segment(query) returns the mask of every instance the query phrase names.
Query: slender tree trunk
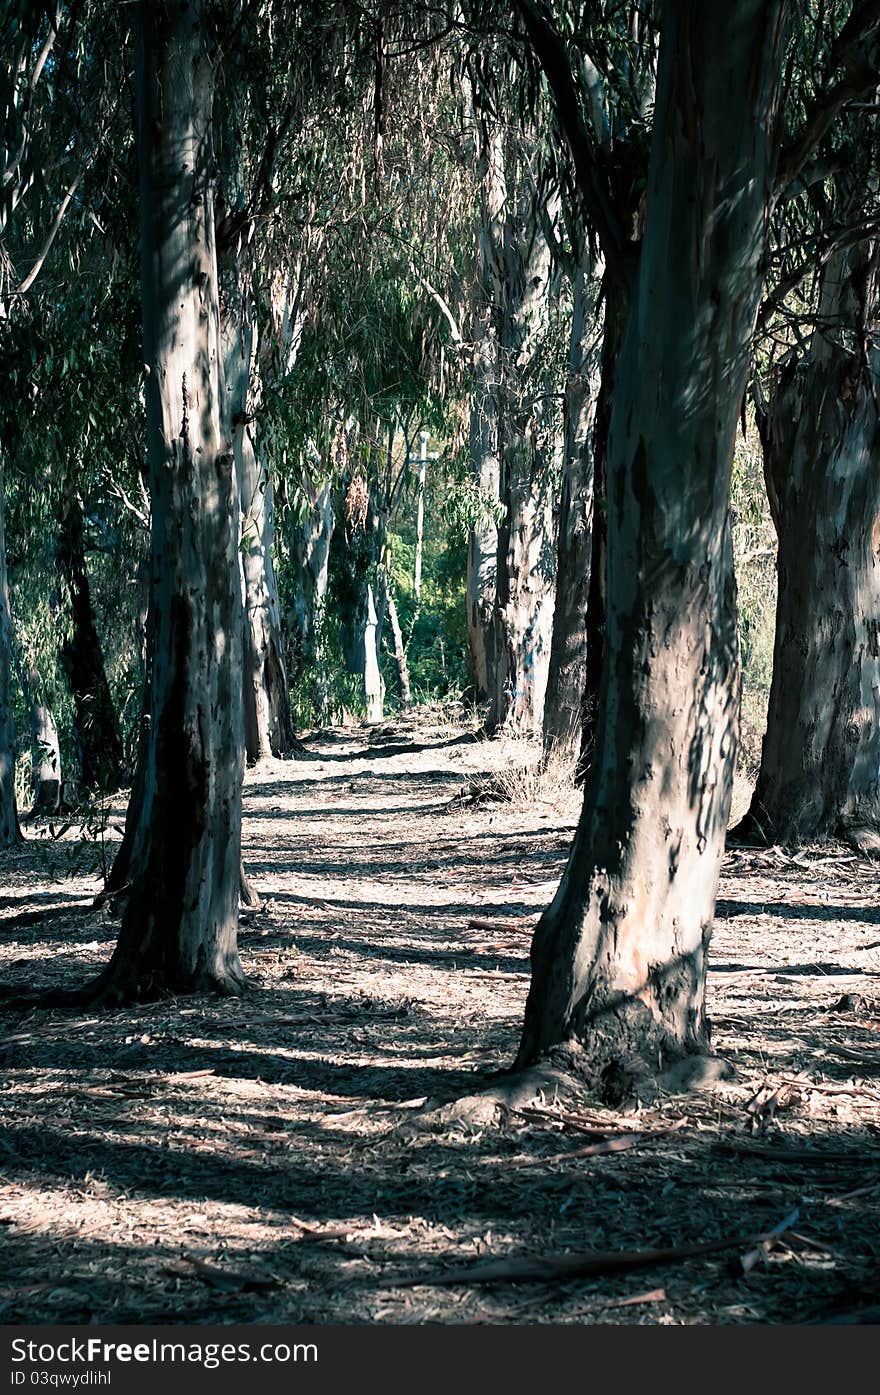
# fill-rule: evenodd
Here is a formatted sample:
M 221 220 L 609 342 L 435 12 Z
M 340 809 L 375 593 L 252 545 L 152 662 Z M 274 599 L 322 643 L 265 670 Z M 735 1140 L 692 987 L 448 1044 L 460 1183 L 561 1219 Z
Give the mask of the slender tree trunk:
M 544 712 L 543 737 L 545 757 L 557 753 L 565 757 L 580 754 L 581 718 L 586 678 L 587 646 L 586 620 L 592 546 L 593 502 L 593 448 L 592 435 L 599 379 L 599 351 L 601 337 L 597 321 L 597 274 L 591 258 L 583 258 L 575 271 L 569 360 L 564 405 L 564 453 L 557 536 L 557 563 L 552 638 Z
M 495 624 L 498 548 L 498 526 L 491 510 L 499 505 L 500 484 L 500 413 L 501 355 L 495 269 L 500 265 L 504 226 L 504 208 L 507 195 L 502 134 L 497 124 L 487 136 L 485 154 L 486 166 L 481 185 L 481 213 L 479 229 L 479 279 L 474 310 L 473 393 L 469 426 L 469 444 L 471 479 L 478 496 L 480 512 L 469 533 L 467 565 L 468 678 L 474 702 L 487 703 L 495 685 L 497 632 Z
M 240 554 L 244 602 L 244 707 L 246 756 L 250 762 L 291 753 L 293 737 L 281 628 L 280 607 L 272 551 L 274 543 L 274 510 L 272 484 L 254 448 L 250 424 L 257 390 L 255 382 L 257 333 L 255 307 L 248 287 L 243 285 L 240 267 L 231 265 L 224 280 L 226 309 L 223 322 L 226 429 L 233 445 L 242 509 L 242 536 Z
M 0 456 L 0 852 L 17 844 L 21 839 L 15 799 L 15 767 L 16 745 L 11 684 L 13 639 L 6 566 L 4 519 L 3 462 Z
M 660 66 L 649 172 L 645 234 L 617 375 L 611 427 L 608 485 L 608 630 L 596 753 L 588 777 L 583 811 L 560 890 L 537 926 L 532 947 L 532 979 L 518 1061 L 523 1066 L 561 1047 L 611 1094 L 627 1087 L 634 1073 L 708 1047 L 704 998 L 707 953 L 730 798 L 738 721 L 738 648 L 728 509 L 729 479 L 738 412 L 746 383 L 775 160 L 774 131 L 782 45 L 783 0 L 749 0 L 720 10 L 692 0 L 667 0 L 662 9 Z
M 880 449 L 880 245 L 876 240 L 837 251 L 824 268 L 819 317 L 805 356 L 783 375 L 763 427 L 766 482 L 779 541 L 776 628 L 772 686 L 760 770 L 749 813 L 736 832 L 769 841 L 793 841 L 838 833 L 871 853 L 880 851 Z
M 258 328 L 254 293 L 240 234 L 219 250 L 222 298 L 221 337 L 223 360 L 223 430 L 233 447 L 242 512 L 240 558 L 243 594 L 244 713 L 246 758 L 251 762 L 290 753 L 294 742 L 282 638 L 280 608 L 272 551 L 274 544 L 274 510 L 271 475 L 255 449 L 252 424 L 260 395 L 257 355 Z M 221 128 L 223 193 L 233 230 L 245 215 L 244 162 L 244 74 L 229 80 Z
M 385 567 L 381 566 L 377 571 L 377 588 L 380 592 L 380 612 L 387 613 L 392 637 L 392 648 L 401 703 L 403 709 L 412 705 L 411 689 L 407 657 L 400 623 L 389 576 Z
M 293 603 L 287 615 L 287 628 L 292 682 L 300 681 L 308 675 L 313 704 L 322 721 L 327 719 L 328 692 L 324 632 L 330 553 L 335 524 L 331 484 L 327 481 L 315 490 L 305 516 L 292 526 L 290 553 L 296 581 L 296 588 Z
M 494 332 L 487 323 L 474 351 L 474 395 L 470 418 L 470 455 L 472 481 L 480 499 L 481 514 L 469 532 L 466 583 L 467 592 L 468 660 L 469 684 L 474 700 L 479 703 L 487 702 L 493 687 L 496 663 L 494 617 L 499 529 L 488 505 L 498 503 L 500 480 L 498 433 L 498 342 Z
M 372 584 L 367 584 L 365 601 L 361 611 L 362 626 L 360 644 L 363 654 L 363 690 L 365 706 L 365 719 L 368 724 L 378 724 L 383 720 L 384 688 L 379 665 L 378 653 L 380 638 L 380 626 Z
M 344 510 L 348 526 L 334 532 L 333 546 L 336 557 L 336 580 L 342 652 L 347 672 L 360 678 L 366 721 L 372 725 L 383 720 L 384 687 L 379 666 L 380 619 L 373 582 L 384 547 L 384 522 L 363 477 L 356 475 L 347 483 Z
M 542 385 L 535 370 L 547 322 L 551 271 L 550 249 L 541 228 L 540 197 L 523 171 L 523 153 L 496 130 L 488 138 L 481 221 L 481 293 L 486 302 L 479 318 L 485 323 L 477 358 L 477 382 L 471 426 L 472 471 L 481 496 L 499 500 L 504 514 L 496 529 L 489 521 L 472 531 L 469 553 L 469 621 L 472 685 L 478 700 L 485 690 L 489 701 L 487 729 L 494 732 L 503 728 L 532 733 L 541 731 L 551 644 L 554 578 L 551 458 L 556 443 L 550 440 L 542 404 Z M 487 551 L 495 534 L 494 568 Z M 542 211 L 552 220 L 554 209 Z
M 151 639 L 151 695 L 139 816 L 131 847 L 128 897 L 116 951 L 96 989 L 109 999 L 144 999 L 165 991 L 240 993 L 244 981 L 237 950 L 243 737 L 241 650 L 242 615 L 237 553 L 239 503 L 233 454 L 221 431 L 221 382 L 212 153 L 213 56 L 209 50 L 202 4 L 187 0 L 166 11 L 143 1 L 138 10 L 137 57 L 144 345 L 152 514 Z
M 33 781 L 33 801 L 32 813 L 56 813 L 60 805 L 61 783 L 61 771 L 60 750 L 57 728 L 52 710 L 40 701 L 38 695 L 38 675 L 32 674 L 30 716 Z
M 496 575 L 496 656 L 487 722 L 489 732 L 505 729 L 525 734 L 541 733 L 550 655 L 554 601 L 554 574 L 552 502 L 552 468 L 548 455 L 535 440 L 513 428 L 506 435 L 502 454 L 501 497 L 507 511 L 498 531 L 498 557 Z
M 124 761 L 121 741 L 94 616 L 85 557 L 82 510 L 71 481 L 69 480 L 62 500 L 56 559 L 60 578 L 69 599 L 71 628 L 61 644 L 61 663 L 73 698 L 75 731 L 81 766 L 81 779 L 84 789 L 111 793 L 124 784 Z
M 416 531 L 413 583 L 413 596 L 416 607 L 418 607 L 421 595 L 423 551 L 425 493 L 426 477 L 428 432 L 423 430 L 420 434 L 420 451 L 417 478 L 417 498 Z

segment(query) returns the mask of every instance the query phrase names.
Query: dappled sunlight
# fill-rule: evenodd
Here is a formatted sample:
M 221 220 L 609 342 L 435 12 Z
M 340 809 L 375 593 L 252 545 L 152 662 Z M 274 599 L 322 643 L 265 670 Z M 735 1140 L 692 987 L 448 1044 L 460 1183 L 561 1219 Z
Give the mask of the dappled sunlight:
M 513 1060 L 526 995 L 531 930 L 564 869 L 568 832 L 517 805 L 463 806 L 450 801 L 475 770 L 451 743 L 441 758 L 426 752 L 424 782 L 411 752 L 377 758 L 370 768 L 397 791 L 391 810 L 355 780 L 333 785 L 332 803 L 309 799 L 311 763 L 290 762 L 249 778 L 245 838 L 263 851 L 256 879 L 265 908 L 243 919 L 239 944 L 252 989 L 242 1000 L 181 999 L 96 1014 L 4 1014 L 0 1046 L 8 1087 L 0 1093 L 0 1215 L 10 1262 L 0 1287 L 3 1320 L 203 1322 L 464 1321 L 626 1321 L 624 1299 L 662 1287 L 642 1320 L 703 1322 L 709 1304 L 717 1322 L 800 1320 L 851 1298 L 872 1273 L 880 1106 L 880 1068 L 877 1064 L 877 871 L 825 846 L 793 856 L 735 850 L 727 856 L 709 960 L 708 1007 L 713 1049 L 736 1073 L 712 1092 L 681 1095 L 670 1088 L 611 1107 L 590 1098 L 505 1111 L 491 1124 L 444 1122 L 440 1105 L 478 1092 Z M 64 878 L 40 887 L 31 849 L 26 874 L 11 880 L 3 909 L 5 982 L 72 983 L 110 953 L 116 926 L 108 911 L 84 911 L 91 882 Z M 498 1257 L 671 1246 L 749 1236 L 770 1228 L 797 1206 L 801 1219 L 754 1270 L 737 1272 L 737 1249 L 645 1274 L 544 1284 L 398 1289 L 393 1282 Z M 507 758 L 502 742 L 476 749 L 485 769 Z

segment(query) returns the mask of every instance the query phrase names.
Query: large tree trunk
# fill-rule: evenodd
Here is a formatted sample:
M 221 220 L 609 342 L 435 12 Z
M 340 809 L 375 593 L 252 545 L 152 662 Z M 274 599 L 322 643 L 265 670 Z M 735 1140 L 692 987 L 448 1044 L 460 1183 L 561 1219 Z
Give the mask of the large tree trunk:
M 732 562 L 727 510 L 731 462 L 758 298 L 774 159 L 773 133 L 782 40 L 783 0 L 751 0 L 718 9 L 690 0 L 667 0 L 662 9 L 661 48 L 643 247 L 618 370 L 611 428 L 608 488 L 608 631 L 596 753 L 588 778 L 584 807 L 560 890 L 536 928 L 532 949 L 532 979 L 518 1060 L 524 1066 L 563 1045 L 610 1092 L 623 1087 L 632 1073 L 707 1048 L 708 1032 L 704 1001 L 707 952 L 730 799 L 738 720 L 738 649 Z
M 59 576 L 69 599 L 71 628 L 61 644 L 61 663 L 73 698 L 76 741 L 80 757 L 81 781 L 84 789 L 110 793 L 124 784 L 124 763 L 122 745 L 94 617 L 85 558 L 82 509 L 70 479 L 62 496 L 56 559 Z
M 575 270 L 572 322 L 564 408 L 564 453 L 557 536 L 557 563 L 552 637 L 544 712 L 543 741 L 545 756 L 557 754 L 566 758 L 580 753 L 582 707 L 586 678 L 587 644 L 586 618 L 592 546 L 593 498 L 593 451 L 592 434 L 599 378 L 599 349 L 601 338 L 597 321 L 597 281 L 592 259 L 583 258 Z
M 21 840 L 15 797 L 15 767 L 16 745 L 11 684 L 13 636 L 9 600 L 6 565 L 4 519 L 4 499 L 2 457 L 0 457 L 0 851 L 10 848 Z
M 880 670 L 880 347 L 880 244 L 876 240 L 840 250 L 825 265 L 819 315 L 807 352 L 781 379 L 762 429 L 768 494 L 779 541 L 776 628 L 772 686 L 760 770 L 749 813 L 737 832 L 773 842 L 840 834 L 871 851 L 880 851 Z
M 152 518 L 151 635 L 151 708 L 144 753 L 143 792 L 129 863 L 129 893 L 116 951 L 97 987 L 110 999 L 143 999 L 165 991 L 241 992 L 244 981 L 237 950 L 243 736 L 241 650 L 242 613 L 237 551 L 239 503 L 232 450 L 222 436 L 219 331 L 211 130 L 214 56 L 209 52 L 202 4 L 187 0 L 166 11 L 144 1 L 139 7 L 137 54 L 144 346 Z

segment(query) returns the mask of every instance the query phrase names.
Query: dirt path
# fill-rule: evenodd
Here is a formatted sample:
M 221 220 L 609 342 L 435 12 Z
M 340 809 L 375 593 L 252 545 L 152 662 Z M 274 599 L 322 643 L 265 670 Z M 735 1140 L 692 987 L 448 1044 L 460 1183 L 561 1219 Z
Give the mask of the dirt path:
M 736 1079 L 710 1094 L 668 1095 L 622 1113 L 585 1104 L 508 1115 L 491 1127 L 422 1121 L 424 1104 L 463 1094 L 514 1056 L 528 982 L 529 929 L 557 885 L 577 811 L 576 797 L 527 806 L 452 802 L 482 772 L 514 769 L 527 755 L 521 745 L 474 742 L 464 730 L 423 717 L 411 726 L 331 733 L 309 744 L 315 759 L 264 766 L 248 776 L 245 861 L 266 903 L 242 928 L 242 957 L 255 989 L 242 1001 L 190 1000 L 101 1015 L 5 1013 L 0 1019 L 0 1322 L 702 1322 L 801 1321 L 859 1309 L 880 1290 L 880 908 L 878 868 L 837 848 L 727 855 L 713 949 L 710 1007 L 717 1051 L 736 1066 Z M 90 909 L 97 849 L 74 826 L 56 840 L 44 834 L 1 862 L 0 948 L 4 983 L 79 984 L 108 957 L 116 932 L 111 918 Z M 496 1257 L 667 1246 L 769 1231 L 798 1208 L 785 1238 L 741 1262 L 748 1245 L 626 1275 L 523 1283 L 400 1286 L 395 1281 Z M 629 1146 L 588 1156 L 570 1155 L 627 1134 Z M 677 1126 L 653 1139 L 631 1136 Z

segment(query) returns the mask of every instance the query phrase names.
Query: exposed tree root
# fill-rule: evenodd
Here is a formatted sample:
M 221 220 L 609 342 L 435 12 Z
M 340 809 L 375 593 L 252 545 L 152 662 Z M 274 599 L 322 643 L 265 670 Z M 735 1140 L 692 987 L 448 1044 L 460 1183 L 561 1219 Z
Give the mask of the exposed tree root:
M 727 845 L 763 848 L 776 845 L 791 846 L 806 842 L 815 842 L 836 838 L 867 858 L 880 857 L 880 823 L 869 819 L 848 817 L 835 817 L 822 826 L 808 829 L 798 828 L 796 820 L 790 818 L 780 827 L 775 826 L 768 816 L 762 819 L 750 809 L 733 829 L 727 832 Z
M 843 822 L 838 830 L 841 840 L 857 852 L 868 857 L 880 857 L 880 829 L 877 825 L 864 822 Z
M 663 1070 L 651 1070 L 641 1057 L 612 1060 L 598 1066 L 577 1043 L 557 1048 L 544 1062 L 497 1076 L 481 1090 L 445 1103 L 433 1099 L 400 1127 L 418 1131 L 459 1124 L 472 1127 L 491 1127 L 501 1123 L 508 1112 L 538 1103 L 600 1102 L 605 1107 L 615 1107 L 637 1099 L 646 1104 L 661 1094 L 674 1094 L 714 1089 L 735 1076 L 734 1068 L 723 1059 L 706 1054 L 683 1057 Z
M 242 970 L 230 971 L 224 976 L 204 972 L 190 985 L 166 984 L 149 975 L 140 977 L 129 969 L 116 971 L 112 958 L 106 968 L 90 982 L 77 989 L 67 990 L 18 990 L 12 993 L 0 988 L 0 1010 L 13 1011 L 26 1009 L 91 1008 L 114 1010 L 130 1006 L 155 1002 L 165 998 L 200 996 L 240 997 L 248 990 L 248 981 Z

